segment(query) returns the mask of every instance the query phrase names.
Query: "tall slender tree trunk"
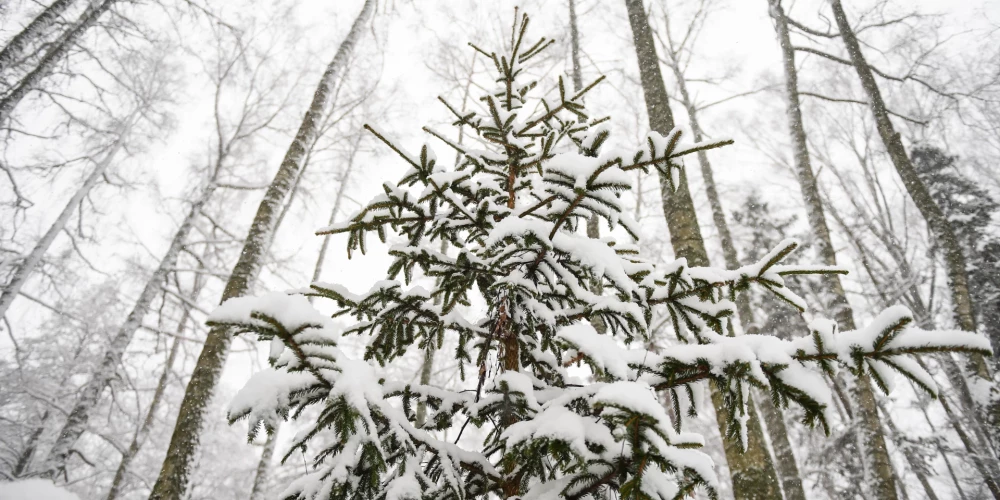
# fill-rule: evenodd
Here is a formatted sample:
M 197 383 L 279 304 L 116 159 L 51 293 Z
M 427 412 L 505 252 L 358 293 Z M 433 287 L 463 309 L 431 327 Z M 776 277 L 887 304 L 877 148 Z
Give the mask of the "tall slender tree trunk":
M 792 142 L 795 170 L 802 193 L 809 223 L 816 240 L 817 251 L 822 262 L 827 265 L 836 265 L 836 255 L 825 216 L 817 182 L 811 165 L 798 90 L 794 50 L 790 38 L 787 18 L 779 0 L 768 0 L 783 57 L 783 64 L 786 80 L 787 111 Z M 896 499 L 897 493 L 892 465 L 878 416 L 875 396 L 868 378 L 862 375 L 853 386 L 853 394 L 857 409 L 857 440 L 866 482 L 875 496 L 880 499 Z M 822 280 L 830 298 L 826 308 L 832 311 L 835 319 L 842 330 L 852 330 L 856 328 L 852 311 L 838 275 L 829 275 Z
M 268 436 L 256 469 L 254 481 L 250 496 L 250 500 L 260 500 L 265 498 L 267 477 L 269 475 L 275 449 L 278 430 L 277 427 L 272 435 Z M 352 144 L 353 148 L 349 156 L 347 164 L 341 176 L 340 183 L 334 198 L 334 202 L 329 219 L 328 225 L 333 225 L 338 214 L 339 214 L 347 183 L 353 170 L 355 156 L 358 148 L 359 139 Z M 330 236 L 324 234 L 312 276 L 311 283 L 318 282 L 322 273 L 329 244 Z M 291 195 L 279 219 L 279 225 L 292 199 Z M 307 164 L 303 164 L 303 169 L 297 179 L 295 186 L 297 187 Z M 307 298 L 311 304 L 314 299 L 312 295 Z
M 750 403 L 747 427 L 747 450 L 742 450 L 740 444 L 724 439 L 726 459 L 731 472 L 734 493 L 737 499 L 782 499 L 781 493 L 773 463 L 766 447 L 758 416 L 754 405 Z M 625 0 L 635 45 L 650 128 L 664 136 L 675 127 L 653 40 L 652 34 L 642 0 Z M 671 192 L 666 176 L 660 176 L 661 197 L 673 248 L 677 257 L 686 258 L 690 266 L 708 266 L 709 261 L 698 223 L 686 176 L 683 170 L 676 191 Z M 713 387 L 711 393 L 720 430 L 724 430 L 726 419 L 722 402 L 722 394 Z
M 261 457 L 256 468 L 254 480 L 249 499 L 252 500 L 261 500 L 265 498 L 266 492 L 267 481 L 270 471 L 271 464 L 276 446 L 276 440 L 278 433 L 276 428 L 274 433 L 268 436 L 263 448 Z
M 1000 500 L 1000 487 L 997 483 L 1000 471 L 988 449 L 988 444 L 977 440 L 967 432 L 960 416 L 956 414 L 945 394 L 941 394 L 938 399 L 949 421 L 972 460 L 974 466 L 983 478 L 988 488 L 997 500 Z M 892 241 L 886 238 L 881 238 L 901 271 L 900 282 L 910 283 L 910 296 L 914 298 L 909 304 L 915 316 L 919 318 L 927 318 L 925 328 L 933 328 L 931 316 L 920 296 L 917 286 L 917 282 L 905 257 L 905 253 Z M 869 252 L 846 223 L 835 207 L 829 204 L 831 215 L 849 237 L 862 259 L 862 263 L 885 306 L 890 306 L 885 284 L 876 276 L 867 256 Z M 947 356 L 942 356 L 938 358 L 947 374 L 950 370 L 961 378 L 960 370 L 952 358 Z M 929 368 L 921 358 L 916 359 L 923 369 L 929 372 Z M 943 448 L 938 444 L 939 451 L 947 462 Z M 876 228 L 869 227 L 874 233 Z M 933 425 L 928 419 L 928 424 Z
M 4 288 L 0 298 L 0 318 L 4 317 L 26 282 L 31 276 L 58 235 L 64 228 L 82 201 L 97 184 L 122 148 L 127 136 L 131 129 L 136 113 L 133 113 L 124 123 L 118 137 L 101 160 L 97 164 L 67 203 L 56 219 L 17 268 L 10 281 Z
M 915 454 L 912 450 L 904 447 L 900 451 L 916 476 L 926 496 L 930 500 L 937 500 L 939 498 L 931 485 L 927 476 L 922 469 L 921 458 Z M 891 415 L 884 405 L 879 402 L 879 406 L 885 417 L 885 421 L 888 428 L 894 435 L 899 435 L 899 431 L 896 427 Z
M 198 198 L 191 206 L 184 220 L 175 233 L 169 247 L 155 270 L 146 283 L 127 318 L 114 335 L 101 363 L 95 371 L 90 380 L 83 388 L 79 397 L 70 413 L 51 450 L 41 472 L 44 477 L 53 477 L 59 472 L 64 470 L 72 449 L 80 437 L 86 430 L 90 415 L 99 402 L 101 395 L 114 378 L 123 356 L 147 314 L 154 299 L 160 291 L 168 273 L 174 266 L 187 238 L 203 208 L 210 199 L 215 189 L 214 175 Z
M 326 113 L 335 81 L 343 71 L 367 21 L 374 12 L 375 0 L 366 0 L 351 28 L 322 76 L 301 125 L 259 207 L 244 244 L 241 254 L 226 285 L 221 302 L 244 295 L 249 292 L 263 264 L 271 234 L 275 229 L 278 213 L 302 166 L 307 148 L 319 133 L 318 125 Z M 208 405 L 218 382 L 232 340 L 226 328 L 213 328 L 209 333 L 187 387 L 163 466 L 149 498 L 160 500 L 180 500 L 187 493 L 189 476 L 198 448 Z
M 185 330 L 190 314 L 190 307 L 184 304 L 182 315 L 176 329 L 177 336 L 173 340 L 161 374 L 145 417 L 142 424 L 127 448 L 120 461 L 107 496 L 107 500 L 116 500 L 125 485 L 126 478 L 130 465 L 145 443 L 154 425 L 156 418 L 156 414 L 162 401 L 182 340 L 181 336 Z M 192 300 L 196 300 L 200 287 L 192 293 Z
M 20 32 L 10 39 L 4 48 L 0 52 L 0 73 L 8 70 L 13 63 L 17 62 L 32 44 L 44 36 L 58 19 L 76 0 L 56 0 L 46 7 L 26 26 Z
M 969 292 L 965 257 L 951 225 L 917 173 L 903 144 L 900 136 L 895 130 L 873 73 L 864 56 L 857 38 L 848 20 L 840 0 L 830 0 L 832 9 L 841 36 L 868 100 L 869 107 L 875 118 L 876 128 L 890 158 L 912 200 L 928 224 L 934 237 L 944 250 L 944 257 L 951 294 L 954 320 L 960 329 L 975 332 L 976 326 L 973 304 Z M 970 367 L 975 374 L 989 380 L 989 373 L 984 356 L 974 355 Z
M 35 68 L 26 75 L 13 87 L 11 91 L 0 100 L 0 123 L 6 122 L 15 108 L 28 93 L 37 87 L 41 80 L 48 76 L 56 65 L 68 52 L 80 37 L 97 22 L 99 18 L 113 6 L 116 0 L 102 0 L 98 3 L 89 5 L 77 21 L 57 39 L 39 61 Z
M 786 500 L 806 500 L 799 469 L 788 436 L 788 430 L 781 413 L 774 405 L 770 398 L 765 396 L 757 398 L 757 407 L 764 420 L 774 454 L 778 474 Z M 728 224 L 714 178 L 714 173 L 706 151 L 698 151 L 697 156 L 712 214 L 714 224 L 719 234 L 725 262 L 728 269 L 737 269 L 740 265 L 737 250 Z M 698 110 L 689 92 L 686 79 L 674 49 L 669 27 L 670 22 L 668 16 L 665 20 L 667 28 L 666 39 L 671 46 L 667 48 L 667 62 L 674 75 L 682 103 L 688 114 L 691 129 L 696 142 L 701 142 L 705 136 L 698 118 Z M 758 330 L 748 295 L 740 294 L 736 300 L 738 318 L 746 333 L 755 334 Z
M 572 79 L 575 92 L 579 92 L 583 87 L 582 74 L 582 69 L 580 61 L 580 48 L 579 33 L 576 9 L 576 0 L 569 0 L 570 37 L 571 41 Z M 587 222 L 586 230 L 588 237 L 598 239 L 600 235 L 599 217 L 593 214 Z

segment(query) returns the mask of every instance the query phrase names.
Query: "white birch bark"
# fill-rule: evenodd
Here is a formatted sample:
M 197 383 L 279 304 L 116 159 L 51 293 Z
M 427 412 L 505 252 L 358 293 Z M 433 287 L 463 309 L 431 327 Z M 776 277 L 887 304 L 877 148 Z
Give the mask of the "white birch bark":
M 782 51 L 789 129 L 792 141 L 795 170 L 802 194 L 810 228 L 816 237 L 819 257 L 825 265 L 836 265 L 836 255 L 825 216 L 817 182 L 812 167 L 802 115 L 793 47 L 790 38 L 788 20 L 779 0 L 768 0 L 770 12 Z M 890 500 L 897 498 L 896 480 L 877 411 L 875 396 L 870 382 L 867 377 L 860 377 L 853 386 L 853 400 L 857 404 L 858 432 L 857 441 L 866 484 L 860 486 L 870 489 L 877 498 Z M 830 300 L 827 305 L 842 330 L 854 330 L 855 324 L 852 311 L 838 275 L 829 275 L 823 282 L 829 293 Z
M 239 259 L 227 283 L 221 302 L 249 293 L 262 265 L 283 203 L 290 191 L 301 168 L 309 145 L 313 143 L 319 132 L 319 124 L 328 110 L 335 81 L 344 71 L 350 56 L 375 8 L 375 0 L 366 0 L 362 9 L 322 77 L 301 125 L 259 207 L 246 239 Z M 186 495 L 189 483 L 189 476 L 198 448 L 208 405 L 218 381 L 231 341 L 228 331 L 217 328 L 210 331 L 187 387 L 163 466 L 149 498 L 161 500 L 179 500 Z
M 22 57 L 29 47 L 46 34 L 55 22 L 76 0 L 56 0 L 42 10 L 32 21 L 13 37 L 9 41 L 0 52 L 0 72 L 8 70 L 12 64 Z
M 134 123 L 137 113 L 133 112 L 120 127 L 121 131 L 115 141 L 80 186 L 54 221 L 13 273 L 11 280 L 4 288 L 0 298 L 0 318 L 4 317 L 26 282 L 31 276 L 58 235 L 64 228 L 82 201 L 98 183 L 123 147 L 127 137 Z
M 89 5 L 77 21 L 55 41 L 38 62 L 35 68 L 24 76 L 0 101 L 0 123 L 6 122 L 22 99 L 32 90 L 36 88 L 43 79 L 48 76 L 59 61 L 65 56 L 80 37 L 97 22 L 99 18 L 115 4 L 116 0 L 102 0 L 98 3 Z
M 210 199 L 215 189 L 214 177 L 190 208 L 185 218 L 175 233 L 169 246 L 155 270 L 148 280 L 126 319 L 113 336 L 101 363 L 82 390 L 55 442 L 41 471 L 43 477 L 53 477 L 61 471 L 65 470 L 66 462 L 76 441 L 86 430 L 90 414 L 100 401 L 100 397 L 115 376 L 124 354 L 150 309 L 151 304 L 163 285 L 169 271 L 173 268 L 188 236 L 201 213 L 202 209 Z

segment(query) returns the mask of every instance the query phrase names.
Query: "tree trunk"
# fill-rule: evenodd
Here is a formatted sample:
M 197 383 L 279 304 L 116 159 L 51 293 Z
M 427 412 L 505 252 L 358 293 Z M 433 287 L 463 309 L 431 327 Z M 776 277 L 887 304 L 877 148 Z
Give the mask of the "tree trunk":
M 989 453 L 982 453 L 988 444 L 973 439 L 964 428 L 960 417 L 954 411 L 945 394 L 940 394 L 938 399 L 950 423 L 969 454 L 974 466 L 983 478 L 988 488 L 997 500 L 1000 500 L 1000 489 L 995 478 L 1000 476 L 994 461 Z M 910 283 L 911 296 L 915 298 L 910 305 L 916 318 L 925 318 L 931 322 L 931 316 L 916 290 L 917 282 L 911 273 L 909 263 L 905 261 L 905 254 L 897 247 L 895 242 L 883 237 L 882 242 L 887 246 L 901 272 L 900 282 Z M 849 237 L 862 259 L 862 263 L 879 295 L 884 306 L 890 305 L 886 291 L 886 284 L 879 280 L 866 256 L 869 252 L 832 205 L 828 205 L 835 220 Z M 960 369 L 950 356 L 939 356 L 939 360 L 950 377 L 956 377 L 964 383 L 964 378 L 960 373 Z M 917 363 L 926 371 L 931 372 L 922 359 L 916 358 Z M 938 442 L 939 451 L 947 462 L 944 451 Z M 924 328 L 933 328 L 933 324 L 926 324 Z M 933 426 L 924 410 L 929 425 Z M 875 227 L 869 227 L 873 232 Z M 888 414 L 883 407 L 883 412 Z
M 927 476 L 921 468 L 922 466 L 920 458 L 907 448 L 903 448 L 899 450 L 910 465 L 911 468 L 918 479 L 925 494 L 929 500 L 938 500 L 938 496 L 929 482 Z M 879 407 L 884 415 L 886 424 L 891 433 L 896 435 L 900 434 L 893 421 L 891 415 L 884 405 L 879 403 Z
M 574 92 L 578 92 L 583 88 L 582 75 L 582 70 L 580 62 L 580 47 L 575 0 L 569 0 L 570 37 L 571 43 L 572 73 L 573 88 Z M 588 237 L 598 239 L 600 235 L 599 219 L 597 215 L 593 215 L 588 219 L 586 230 Z
M 775 22 L 775 28 L 782 51 L 786 85 L 787 110 L 790 132 L 793 145 L 795 170 L 802 193 L 809 223 L 816 240 L 819 257 L 824 265 L 836 265 L 836 255 L 825 216 L 817 182 L 811 166 L 798 91 L 794 52 L 790 37 L 787 18 L 779 0 L 769 0 L 770 13 Z M 853 386 L 853 395 L 858 407 L 856 412 L 860 434 L 857 439 L 867 484 L 878 499 L 896 499 L 897 495 L 892 466 L 877 412 L 875 397 L 870 382 L 866 376 L 861 376 Z M 855 325 L 852 311 L 838 275 L 829 275 L 822 281 L 829 294 L 828 310 L 832 311 L 835 319 L 842 330 L 855 330 Z
M 40 437 L 45 429 L 46 423 L 50 415 L 50 411 L 46 410 L 42 415 L 38 424 L 29 437 L 28 442 L 24 449 L 19 455 L 12 472 L 13 478 L 20 478 L 28 471 L 31 462 L 38 447 Z
M 873 74 L 865 59 L 858 41 L 839 0 L 831 0 L 832 9 L 841 36 L 868 100 L 869 107 L 875 118 L 876 128 L 890 158 L 912 200 L 928 224 L 935 240 L 944 248 L 946 269 L 951 293 L 954 320 L 960 329 L 972 332 L 976 331 L 974 311 L 968 287 L 968 279 L 964 254 L 949 222 L 916 172 L 899 135 L 895 130 Z M 980 355 L 973 356 L 970 369 L 979 376 L 988 380 L 989 374 L 984 357 Z
M 73 447 L 86 429 L 91 412 L 97 405 L 104 391 L 114 378 L 124 354 L 147 314 L 154 299 L 160 291 L 168 273 L 174 266 L 187 238 L 202 210 L 211 197 L 215 187 L 213 178 L 190 208 L 184 220 L 175 233 L 169 246 L 156 269 L 148 280 L 125 321 L 114 335 L 101 363 L 95 371 L 90 380 L 83 388 L 80 396 L 70 413 L 51 450 L 41 473 L 43 477 L 54 477 L 59 472 L 64 470 Z
M 770 398 L 765 395 L 757 399 L 757 407 L 763 417 L 773 450 L 778 474 L 786 500 L 806 500 L 799 470 L 788 437 L 788 431 L 781 412 L 776 408 Z M 726 266 L 731 270 L 740 267 L 737 251 L 726 218 L 714 178 L 714 174 L 706 151 L 698 151 L 697 157 L 712 212 L 714 224 L 719 234 Z M 704 134 L 698 119 L 698 110 L 689 93 L 685 76 L 682 71 L 673 46 L 667 48 L 668 54 L 668 65 L 672 71 L 678 86 L 681 101 L 687 111 L 695 142 L 702 142 Z M 736 299 L 738 318 L 746 333 L 755 334 L 758 330 L 752 309 L 747 294 L 739 294 Z M 668 31 L 667 36 L 668 43 L 673 43 L 669 30 L 669 19 L 665 19 Z
M 163 371 L 160 376 L 146 415 L 140 428 L 133 438 L 128 448 L 121 459 L 107 496 L 107 500 L 115 500 L 125 485 L 125 478 L 132 461 L 139 452 L 146 441 L 155 421 L 157 412 L 168 384 L 171 372 L 182 342 L 180 335 L 185 331 L 185 326 L 189 318 L 190 310 L 189 306 L 184 306 L 182 316 L 175 332 L 179 335 L 173 339 L 165 364 Z M 197 290 L 191 294 L 197 297 Z
M 754 405 L 750 403 L 748 407 L 750 419 L 747 423 L 748 445 L 745 451 L 735 442 L 725 440 L 725 453 L 731 472 L 734 493 L 737 499 L 782 499 L 781 493 L 773 463 L 764 442 L 762 431 Z M 642 0 L 625 0 L 636 50 L 647 113 L 651 129 L 664 135 L 672 131 L 674 124 L 667 95 L 653 41 L 652 34 Z M 667 177 L 660 175 L 661 199 L 670 234 L 672 246 L 678 258 L 686 258 L 690 266 L 708 266 L 709 261 L 698 223 L 686 176 L 682 169 L 677 190 L 671 193 Z M 726 420 L 722 402 L 722 395 L 712 385 L 711 394 L 720 430 L 724 430 Z
M 327 111 L 334 83 L 343 71 L 366 23 L 373 13 L 376 0 L 366 0 L 362 9 L 322 77 L 300 127 L 259 207 L 244 244 L 240 256 L 226 285 L 221 302 L 248 293 L 263 263 L 271 233 L 276 230 L 275 223 L 280 209 L 292 186 L 302 165 L 306 151 L 319 132 L 318 125 Z M 200 440 L 208 405 L 219 379 L 231 340 L 226 328 L 213 328 L 209 333 L 186 389 L 170 444 L 159 476 L 149 498 L 160 500 L 180 500 L 187 492 L 189 480 L 188 474 L 192 467 Z
M 259 500 L 265 498 L 265 491 L 267 476 L 269 472 L 276 444 L 275 440 L 278 432 L 277 427 L 273 434 L 268 436 L 255 473 L 255 477 L 250 497 L 251 500 Z M 352 172 L 359 141 L 357 139 L 352 145 L 353 147 L 336 193 L 328 224 L 333 225 L 339 212 L 346 189 L 346 185 Z M 324 235 L 312 276 L 312 283 L 319 282 L 328 249 L 330 236 Z M 308 157 L 293 187 L 293 195 L 301 180 L 308 162 Z M 289 195 L 289 199 L 279 217 L 277 226 L 287 212 L 293 197 Z M 311 304 L 314 299 L 312 295 L 307 298 Z
M 0 53 L 0 73 L 8 70 L 12 64 L 18 60 L 37 39 L 42 38 L 60 16 L 73 4 L 76 0 L 57 0 L 43 9 L 35 18 L 16 35 L 10 39 Z
M 80 37 L 108 10 L 112 7 L 116 0 L 103 0 L 99 3 L 89 5 L 77 21 L 53 43 L 49 49 L 42 57 L 35 68 L 21 79 L 19 83 L 15 85 L 9 93 L 0 100 L 0 123 L 4 123 L 9 118 L 19 102 L 45 78 L 49 75 L 54 67 L 68 52 Z
M 255 476 L 249 500 L 261 500 L 265 498 L 267 477 L 269 473 L 272 460 L 276 446 L 277 430 L 267 437 L 261 456 L 256 469 Z
M 100 180 L 124 144 L 127 135 L 131 129 L 135 113 L 123 124 L 121 133 L 105 155 L 83 182 L 52 224 L 21 263 L 13 274 L 11 281 L 6 285 L 0 297 L 0 318 L 4 317 L 23 286 L 30 277 L 59 233 L 63 230 L 78 206 Z

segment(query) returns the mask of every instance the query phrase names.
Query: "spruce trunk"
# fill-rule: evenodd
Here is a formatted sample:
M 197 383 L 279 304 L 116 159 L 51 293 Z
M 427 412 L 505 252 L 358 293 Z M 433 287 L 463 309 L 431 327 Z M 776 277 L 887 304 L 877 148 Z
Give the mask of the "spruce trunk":
M 42 38 L 60 16 L 73 4 L 76 0 L 57 0 L 43 9 L 36 17 L 7 43 L 0 53 L 0 73 L 9 69 L 12 64 L 22 57 L 30 45 L 34 44 L 36 40 Z
M 782 497 L 772 460 L 765 445 L 759 419 L 753 404 L 748 406 L 750 419 L 747 423 L 747 450 L 742 450 L 738 443 L 725 440 L 725 452 L 732 479 L 734 493 L 737 499 L 781 499 Z M 636 50 L 646 107 L 651 129 L 663 135 L 669 134 L 675 126 L 653 41 L 653 37 L 642 0 L 625 0 Z M 700 232 L 692 199 L 688 187 L 686 174 L 682 170 L 676 191 L 671 192 L 667 177 L 660 175 L 661 199 L 670 234 L 672 246 L 678 258 L 686 258 L 690 266 L 709 266 L 708 255 Z M 721 394 L 712 386 L 712 397 L 720 430 L 725 436 L 725 418 Z
M 324 72 L 300 127 L 259 207 L 244 244 L 242 251 L 226 285 L 221 302 L 244 295 L 249 291 L 258 274 L 268 250 L 267 246 L 276 224 L 279 212 L 302 166 L 307 149 L 319 134 L 318 126 L 327 112 L 335 81 L 344 70 L 350 55 L 375 7 L 375 0 L 367 0 L 333 59 Z M 186 390 L 163 465 L 150 497 L 159 500 L 180 500 L 187 493 L 190 471 L 194 464 L 208 406 L 221 374 L 231 341 L 227 328 L 213 328 L 209 333 Z
M 951 293 L 954 320 L 959 329 L 976 332 L 974 311 L 968 287 L 968 279 L 964 254 L 949 222 L 933 199 L 928 189 L 918 175 L 903 144 L 890 119 L 889 113 L 871 69 L 865 59 L 853 29 L 839 0 L 831 0 L 832 9 L 841 36 L 868 100 L 869 107 L 875 118 L 876 128 L 890 158 L 912 200 L 928 224 L 934 238 L 943 247 L 947 275 Z M 980 355 L 973 355 L 971 370 L 983 379 L 989 379 L 988 369 L 984 357 Z
M 210 199 L 215 188 L 211 182 L 192 205 L 157 267 L 148 280 L 125 321 L 114 335 L 101 363 L 81 392 L 50 452 L 41 473 L 45 477 L 53 477 L 59 472 L 65 470 L 66 463 L 76 442 L 86 430 L 90 415 L 99 402 L 104 391 L 114 378 L 123 356 L 147 314 L 154 299 L 161 289 L 167 275 L 174 266 L 187 238 L 204 206 Z
M 787 18 L 779 0 L 769 0 L 771 15 L 775 22 L 775 28 L 782 51 L 786 85 L 787 111 L 792 142 L 795 171 L 802 193 L 810 227 L 815 236 L 818 253 L 822 264 L 836 266 L 836 256 L 823 208 L 818 186 L 811 164 L 798 90 L 794 51 L 790 38 Z M 859 377 L 852 391 L 857 408 L 859 436 L 857 440 L 866 477 L 873 493 L 878 499 L 896 499 L 897 495 L 893 469 L 878 416 L 875 397 L 868 377 Z M 838 275 L 830 274 L 822 281 L 829 294 L 828 310 L 834 311 L 834 317 L 842 330 L 855 330 L 855 325 L 851 308 Z
M 68 52 L 76 42 L 88 29 L 92 27 L 103 14 L 112 7 L 116 0 L 103 0 L 99 3 L 90 5 L 73 25 L 57 39 L 40 60 L 35 68 L 21 79 L 7 95 L 0 100 L 0 123 L 6 122 L 18 104 L 29 92 L 37 87 L 41 80 L 48 76 L 56 65 Z

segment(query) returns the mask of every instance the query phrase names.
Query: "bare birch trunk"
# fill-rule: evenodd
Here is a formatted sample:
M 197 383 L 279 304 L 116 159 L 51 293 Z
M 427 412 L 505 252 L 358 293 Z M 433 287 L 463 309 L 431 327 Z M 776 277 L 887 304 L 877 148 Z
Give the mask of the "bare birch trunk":
M 575 92 L 579 91 L 583 88 L 582 75 L 582 70 L 579 54 L 580 50 L 579 33 L 577 21 L 576 4 L 576 0 L 569 0 L 570 37 L 571 41 L 572 75 L 573 86 Z M 589 238 L 600 238 L 599 218 L 595 215 L 588 219 L 586 230 Z
M 997 500 L 1000 500 L 1000 491 L 996 479 L 1000 474 L 993 457 L 988 450 L 988 443 L 981 441 L 985 436 L 977 436 L 979 440 L 972 437 L 965 429 L 960 416 L 956 414 L 945 394 L 941 394 L 938 399 L 951 425 L 971 458 L 974 466 L 983 478 L 988 488 Z M 916 289 L 917 280 L 912 276 L 909 264 L 905 259 L 905 254 L 897 247 L 895 242 L 883 238 L 883 242 L 899 267 L 902 281 L 910 283 L 911 295 L 915 299 L 909 304 L 916 317 L 930 320 L 931 316 Z M 888 297 L 885 291 L 886 285 L 875 275 L 871 265 L 866 257 L 868 250 L 854 234 L 833 205 L 829 205 L 834 218 L 849 237 L 862 259 L 862 263 L 881 298 L 884 305 L 888 306 Z M 952 358 L 948 356 L 938 357 L 950 379 L 956 376 L 960 382 L 964 382 L 959 368 Z M 930 370 L 921 358 L 916 360 L 924 370 Z M 939 444 L 938 448 L 947 463 L 947 459 Z M 933 328 L 933 324 L 926 324 L 924 328 Z M 888 414 L 883 407 L 883 413 Z
M 255 472 L 255 477 L 250 497 L 251 500 L 260 500 L 264 498 L 267 478 L 269 473 L 275 449 L 278 430 L 276 427 L 274 434 L 268 436 Z M 346 166 L 341 178 L 331 211 L 328 225 L 333 225 L 336 217 L 339 214 L 347 183 L 353 170 L 354 160 L 358 146 L 358 141 L 355 141 Z M 311 282 L 318 282 L 321 275 L 328 249 L 330 236 L 324 235 L 312 276 Z M 291 195 L 279 217 L 278 226 L 287 212 L 292 200 Z M 307 165 L 305 163 L 295 183 L 295 189 L 299 185 Z M 308 299 L 311 304 L 315 298 L 309 295 Z
M 124 122 L 121 133 L 105 155 L 83 182 L 55 220 L 15 271 L 10 282 L 5 286 L 0 297 L 0 318 L 4 317 L 26 282 L 31 276 L 49 248 L 60 232 L 65 228 L 67 223 L 76 210 L 78 206 L 100 180 L 124 144 L 126 137 L 131 129 L 136 112 Z
M 0 99 L 0 124 L 6 121 L 20 102 L 29 92 L 37 87 L 41 80 L 48 76 L 57 63 L 64 57 L 76 42 L 88 29 L 92 27 L 103 14 L 113 6 L 116 0 L 103 0 L 99 3 L 90 5 L 73 25 L 57 39 L 39 61 L 35 68 L 21 79 L 6 96 Z
M 751 403 L 748 407 L 750 417 L 747 425 L 748 445 L 746 450 L 742 450 L 739 444 L 728 440 L 724 440 L 726 458 L 730 468 L 736 499 L 782 499 L 773 463 L 764 442 L 763 435 L 755 407 Z M 665 135 L 675 128 L 647 17 L 642 0 L 625 0 L 637 55 L 647 111 L 651 129 Z M 671 192 L 666 178 L 660 176 L 661 197 L 673 248 L 677 257 L 686 258 L 690 266 L 708 266 L 709 261 L 698 223 L 686 176 L 682 169 L 677 191 Z M 726 419 L 722 403 L 722 395 L 712 386 L 711 394 L 720 431 L 724 431 Z
M 182 340 L 179 336 L 184 332 L 190 313 L 190 308 L 185 306 L 176 331 L 178 336 L 173 339 L 165 364 L 164 369 L 160 376 L 146 415 L 140 428 L 136 433 L 122 457 L 117 469 L 107 496 L 107 500 L 115 500 L 125 485 L 125 479 L 132 461 L 144 445 L 155 422 L 156 414 L 162 401 Z
M 782 52 L 786 84 L 787 111 L 791 138 L 793 144 L 795 170 L 802 193 L 810 227 L 816 238 L 817 250 L 823 264 L 836 266 L 836 255 L 823 209 L 817 181 L 812 169 L 799 98 L 793 46 L 790 39 L 787 18 L 779 0 L 768 0 Z M 859 377 L 853 388 L 853 397 L 858 406 L 855 414 L 858 418 L 858 444 L 865 476 L 873 494 L 879 499 L 896 499 L 897 495 L 892 465 L 885 443 L 885 439 L 878 416 L 875 397 L 868 377 Z M 838 275 L 829 275 L 822 281 L 830 296 L 827 309 L 832 311 L 835 319 L 842 330 L 855 330 L 853 314 Z
M 973 306 L 968 287 L 968 279 L 964 254 L 949 222 L 916 172 L 899 134 L 895 130 L 873 73 L 864 57 L 859 43 L 839 0 L 831 0 L 831 5 L 840 34 L 867 97 L 869 106 L 875 118 L 876 128 L 890 158 L 912 200 L 928 224 L 935 239 L 944 248 L 946 269 L 952 297 L 953 316 L 958 327 L 967 331 L 976 332 L 976 325 Z M 989 380 L 989 371 L 983 356 L 974 355 L 970 368 L 978 376 Z
M 244 244 L 243 249 L 224 290 L 221 302 L 247 294 L 260 271 L 283 201 L 288 195 L 304 160 L 307 149 L 319 133 L 318 126 L 328 109 L 334 82 L 344 70 L 348 59 L 375 7 L 375 0 L 367 0 L 333 59 L 324 72 L 300 127 L 259 207 Z M 159 477 L 149 498 L 160 500 L 180 500 L 187 492 L 190 472 L 197 452 L 208 405 L 218 382 L 231 342 L 227 329 L 214 327 L 209 333 L 186 390 L 172 437 Z
M 268 436 L 263 449 L 262 454 L 255 472 L 255 476 L 251 492 L 249 498 L 251 500 L 261 500 L 265 498 L 266 492 L 266 485 L 271 463 L 276 446 L 277 430 L 274 433 Z
M 50 411 L 46 410 L 41 417 L 39 423 L 29 436 L 28 442 L 24 449 L 19 455 L 12 472 L 13 478 L 20 478 L 28 471 L 30 464 L 38 447 L 39 440 L 46 427 L 46 423 L 50 415 Z
M 798 465 L 788 438 L 788 430 L 781 413 L 774 405 L 770 398 L 765 396 L 757 398 L 757 407 L 763 417 L 773 450 L 777 471 L 786 500 L 806 500 Z M 726 266 L 731 270 L 740 267 L 738 255 L 725 215 L 714 177 L 714 173 L 706 152 L 698 151 L 697 157 L 712 212 L 714 224 L 719 234 Z M 695 142 L 701 142 L 705 136 L 698 120 L 698 111 L 689 93 L 685 76 L 673 48 L 669 46 L 667 63 L 674 74 L 682 103 L 687 111 Z M 738 318 L 746 334 L 755 334 L 758 330 L 748 295 L 740 293 L 736 300 Z M 672 43 L 669 32 L 667 36 L 668 43 Z M 666 22 L 669 31 L 669 18 Z
M 46 33 L 60 16 L 73 4 L 76 0 L 56 0 L 44 9 L 26 26 L 16 35 L 10 39 L 0 53 L 0 73 L 9 69 L 10 65 L 14 63 L 21 58 L 28 48 L 32 44 L 38 39 L 44 37 Z
M 211 197 L 215 187 L 213 178 L 190 208 L 184 220 L 175 233 L 169 247 L 155 270 L 148 280 L 125 321 L 114 335 L 101 363 L 83 389 L 58 436 L 41 471 L 42 476 L 51 478 L 64 469 L 73 447 L 79 438 L 86 430 L 91 411 L 96 407 L 104 391 L 113 379 L 124 354 L 147 314 L 154 299 L 161 289 L 168 273 L 174 266 L 187 238 L 202 210 Z

